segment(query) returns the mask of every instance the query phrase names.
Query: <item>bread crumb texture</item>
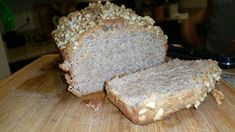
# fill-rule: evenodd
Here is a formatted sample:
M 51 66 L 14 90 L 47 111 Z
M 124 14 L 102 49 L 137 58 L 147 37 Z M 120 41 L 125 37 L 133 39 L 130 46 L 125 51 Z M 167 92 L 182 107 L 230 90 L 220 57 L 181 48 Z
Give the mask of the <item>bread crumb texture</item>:
M 68 44 L 72 44 L 70 45 L 75 49 L 79 46 L 78 41 L 82 34 L 95 27 L 101 25 L 106 21 L 109 20 L 120 19 L 124 20 L 124 24 L 128 26 L 140 27 L 144 27 L 155 32 L 157 36 L 163 36 L 163 32 L 159 26 L 154 26 L 155 21 L 150 17 L 148 16 L 143 17 L 139 16 L 132 10 L 125 7 L 124 5 L 120 6 L 120 7 L 107 1 L 104 5 L 99 2 L 94 3 L 90 3 L 89 6 L 79 11 L 78 11 L 71 13 L 66 17 L 61 17 L 58 24 L 56 29 L 52 32 L 52 34 L 57 45 L 59 49 L 65 49 Z M 166 38 L 167 40 L 167 36 L 165 36 Z
M 165 117 L 181 109 L 195 107 L 193 108 L 197 109 L 207 96 L 207 93 L 211 93 L 213 97 L 214 97 L 218 104 L 221 104 L 224 97 L 222 93 L 215 89 L 215 83 L 220 80 L 220 76 L 222 71 L 219 67 L 217 61 L 207 60 L 184 61 L 182 60 L 176 59 L 170 61 L 167 63 L 131 74 L 120 77 L 117 77 L 108 82 L 109 86 L 105 88 L 107 92 L 108 90 L 108 95 L 118 97 L 118 100 L 115 101 L 111 100 L 124 114 L 126 114 L 129 119 L 135 123 L 140 124 L 147 124 L 154 121 L 163 119 Z M 125 104 L 128 108 L 119 105 L 115 102 L 121 102 Z M 126 110 L 130 111 L 129 113 L 125 113 Z M 136 116 L 139 120 L 137 121 L 135 120 Z M 128 110 L 131 108 L 133 110 Z
M 150 101 L 158 100 L 165 96 L 172 95 L 181 91 L 189 90 L 206 89 L 207 93 L 211 92 L 211 90 L 215 88 L 215 83 L 220 80 L 220 75 L 222 71 L 219 67 L 216 61 L 208 60 L 184 61 L 176 59 L 169 62 L 159 66 L 151 68 L 125 76 L 120 78 L 116 78 L 110 81 L 111 91 L 118 96 L 122 97 L 121 100 L 131 106 L 137 106 L 140 102 L 146 104 Z M 206 95 L 207 94 L 203 94 L 194 104 L 196 109 L 200 103 L 197 103 L 205 100 Z M 192 106 L 189 103 L 187 107 Z

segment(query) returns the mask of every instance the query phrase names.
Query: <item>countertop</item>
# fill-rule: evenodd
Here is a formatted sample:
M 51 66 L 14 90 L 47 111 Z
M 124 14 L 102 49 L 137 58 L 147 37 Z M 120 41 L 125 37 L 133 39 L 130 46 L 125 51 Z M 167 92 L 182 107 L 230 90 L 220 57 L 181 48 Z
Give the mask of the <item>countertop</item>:
M 222 105 L 217 105 L 210 95 L 207 97 L 197 110 L 193 108 L 180 110 L 180 111 L 173 114 L 160 121 L 155 122 L 148 125 L 136 125 L 131 122 L 106 98 L 105 93 L 99 93 L 79 98 L 75 96 L 66 90 L 67 86 L 64 78 L 64 74 L 58 67 L 58 54 L 43 56 L 7 78 L 3 79 L 0 83 L 0 132 L 7 132 L 21 131 L 25 132 L 30 131 L 41 132 L 46 131 L 55 132 L 74 131 L 90 132 L 97 131 L 102 132 L 111 131 L 109 132 L 130 131 L 134 132 L 171 131 L 175 132 L 190 131 L 235 131 L 235 91 L 232 86 L 223 80 L 216 86 L 224 93 L 225 99 Z M 95 111 L 90 107 L 87 107 L 89 103 L 99 106 L 99 110 Z
M 49 41 L 50 42 L 34 43 L 27 43 L 23 45 L 13 48 L 11 48 L 7 49 L 7 51 L 8 59 L 9 63 L 14 63 L 20 61 L 29 59 L 37 57 L 48 54 L 55 53 L 57 52 L 56 44 L 53 43 Z
M 222 74 L 222 78 L 226 81 L 231 85 L 232 85 L 234 89 L 235 87 L 235 69 L 232 69 L 228 70 L 223 70 Z

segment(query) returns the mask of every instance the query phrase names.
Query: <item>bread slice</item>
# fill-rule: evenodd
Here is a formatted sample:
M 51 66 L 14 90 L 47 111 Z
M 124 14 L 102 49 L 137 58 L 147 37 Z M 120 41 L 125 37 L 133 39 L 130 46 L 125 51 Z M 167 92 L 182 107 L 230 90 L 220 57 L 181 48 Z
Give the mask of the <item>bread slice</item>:
M 122 6 L 120 7 L 107 1 L 105 5 L 98 3 L 92 3 L 85 9 L 70 14 L 66 17 L 62 17 L 59 21 L 59 24 L 56 30 L 54 30 L 52 34 L 59 49 L 65 61 L 59 66 L 66 72 L 65 76 L 69 85 L 68 90 L 78 96 L 86 95 L 92 93 L 102 91 L 104 90 L 104 82 L 112 78 L 118 74 L 130 73 L 135 72 L 141 69 L 147 68 L 161 64 L 165 62 L 165 58 L 167 47 L 167 39 L 160 27 L 154 25 L 154 20 L 149 17 L 142 17 L 135 14 L 135 12 Z
M 193 105 L 196 109 L 211 90 L 215 88 L 215 83 L 220 80 L 221 69 L 218 66 L 216 61 L 208 60 L 184 61 L 176 59 L 159 66 L 148 69 L 131 74 L 120 77 L 117 77 L 106 83 L 106 90 L 108 97 L 114 105 L 116 105 L 126 116 L 130 120 L 135 123 L 140 124 L 147 124 L 154 121 L 162 119 L 172 113 L 184 108 L 189 108 Z

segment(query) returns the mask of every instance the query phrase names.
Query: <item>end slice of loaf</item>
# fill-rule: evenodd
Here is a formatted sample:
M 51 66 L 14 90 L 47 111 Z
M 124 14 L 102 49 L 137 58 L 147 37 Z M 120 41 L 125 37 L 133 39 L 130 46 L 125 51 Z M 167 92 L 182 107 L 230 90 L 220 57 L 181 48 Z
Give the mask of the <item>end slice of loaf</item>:
M 135 123 L 140 124 L 147 124 L 154 121 L 162 119 L 172 113 L 184 108 L 189 108 L 193 105 L 196 109 L 205 98 L 210 91 L 215 88 L 215 83 L 220 80 L 221 69 L 218 66 L 216 61 L 209 60 L 184 61 L 176 59 L 162 65 L 121 77 L 117 77 L 106 83 L 106 91 L 108 96 L 112 103 L 118 107 L 126 116 L 130 120 Z
M 81 96 L 96 92 L 103 91 L 104 89 L 104 82 L 119 74 L 131 73 L 148 67 L 156 66 L 165 62 L 165 58 L 167 47 L 167 39 L 160 27 L 154 26 L 154 20 L 149 17 L 143 17 L 139 16 L 133 11 L 122 6 L 120 7 L 109 2 L 105 4 L 97 3 L 92 3 L 84 9 L 70 14 L 66 17 L 62 17 L 59 21 L 59 24 L 56 30 L 54 30 L 52 34 L 58 47 L 62 54 L 64 61 L 60 66 L 66 72 L 65 76 L 69 85 L 68 90 L 77 96 Z

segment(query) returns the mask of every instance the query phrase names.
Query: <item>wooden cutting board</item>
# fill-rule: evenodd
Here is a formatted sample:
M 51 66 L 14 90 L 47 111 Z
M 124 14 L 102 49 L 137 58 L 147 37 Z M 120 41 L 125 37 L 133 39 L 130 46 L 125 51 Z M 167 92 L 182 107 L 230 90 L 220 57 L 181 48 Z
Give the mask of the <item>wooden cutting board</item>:
M 58 132 L 71 131 L 93 132 L 95 131 L 104 132 L 108 131 L 112 132 L 129 131 L 149 132 L 158 131 L 171 131 L 175 132 L 190 131 L 235 131 L 235 92 L 223 79 L 217 87 L 225 94 L 225 99 L 222 105 L 217 105 L 215 101 L 210 96 L 200 105 L 198 111 L 193 108 L 185 109 L 173 114 L 161 121 L 158 121 L 148 125 L 142 126 L 133 124 L 107 99 L 104 93 L 100 93 L 80 98 L 76 97 L 66 90 L 67 85 L 62 72 L 57 67 L 58 59 L 58 55 L 47 55 L 40 58 L 24 68 L 0 82 L 0 131 L 5 132 L 20 131 L 24 132 L 31 131 L 36 131 L 40 132 L 45 131 L 54 131 Z M 99 106 L 99 110 L 95 111 L 86 105 L 91 103 Z

